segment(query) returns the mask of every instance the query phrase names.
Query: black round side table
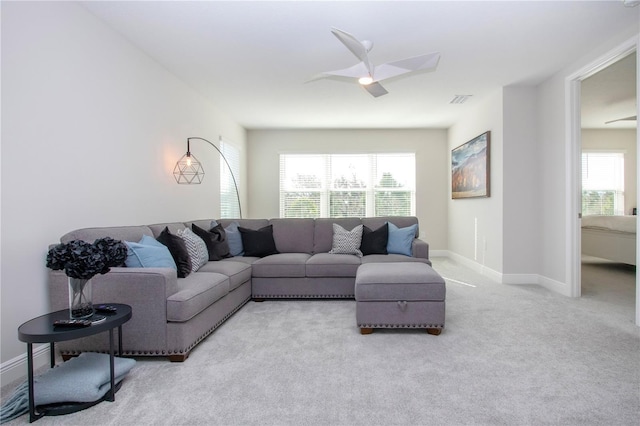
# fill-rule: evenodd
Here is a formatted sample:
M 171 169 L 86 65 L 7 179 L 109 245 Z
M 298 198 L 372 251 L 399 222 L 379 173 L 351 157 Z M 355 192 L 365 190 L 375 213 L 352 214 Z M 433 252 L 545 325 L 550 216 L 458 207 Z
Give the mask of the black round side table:
M 45 415 L 53 415 L 66 414 L 87 408 L 104 400 L 115 401 L 115 394 L 116 390 L 114 368 L 114 347 L 113 330 L 118 327 L 118 353 L 122 355 L 122 325 L 132 318 L 132 310 L 130 305 L 109 303 L 116 308 L 116 313 L 99 313 L 107 318 L 104 321 L 80 328 L 71 328 L 53 327 L 54 320 L 69 319 L 69 309 L 65 309 L 40 316 L 24 323 L 18 328 L 18 336 L 19 340 L 27 343 L 28 378 L 29 400 L 29 422 L 33 422 Z M 52 369 L 55 365 L 55 342 L 71 340 L 97 334 L 109 330 L 110 374 L 111 386 L 105 397 L 97 401 L 90 403 L 67 404 L 45 408 L 37 414 L 34 398 L 33 343 L 50 343 L 50 365 Z

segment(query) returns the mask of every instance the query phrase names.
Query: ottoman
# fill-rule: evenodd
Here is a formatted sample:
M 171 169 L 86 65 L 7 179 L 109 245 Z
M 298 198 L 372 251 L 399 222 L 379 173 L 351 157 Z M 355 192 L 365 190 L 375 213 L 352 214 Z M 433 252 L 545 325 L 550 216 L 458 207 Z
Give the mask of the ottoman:
M 403 262 L 399 263 L 370 263 L 359 266 L 355 282 L 356 320 L 362 334 L 371 334 L 374 328 L 425 328 L 429 334 L 439 335 L 445 323 L 445 295 L 446 291 L 444 279 L 427 264 L 414 262 Z

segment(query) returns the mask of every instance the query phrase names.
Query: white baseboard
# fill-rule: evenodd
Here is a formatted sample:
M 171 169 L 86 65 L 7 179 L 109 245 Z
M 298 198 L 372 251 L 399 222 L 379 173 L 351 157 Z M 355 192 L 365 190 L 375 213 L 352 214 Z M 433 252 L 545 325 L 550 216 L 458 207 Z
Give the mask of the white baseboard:
M 539 275 L 535 274 L 503 274 L 503 283 L 506 284 L 516 285 L 535 284 L 539 284 Z
M 503 274 L 499 272 L 494 270 L 456 253 L 450 251 L 446 251 L 448 257 L 458 262 L 480 274 L 500 283 L 502 283 L 503 278 Z
M 22 381 L 27 379 L 27 354 L 26 352 L 18 356 L 1 364 L 0 367 L 0 382 L 3 386 L 19 380 Z M 34 358 L 34 371 L 36 371 L 40 368 L 50 363 L 49 349 L 50 345 L 48 344 L 43 344 L 39 346 L 34 346 L 33 352 Z
M 481 274 L 499 283 L 513 285 L 534 284 L 539 285 L 549 290 L 562 295 L 571 297 L 571 290 L 569 285 L 565 283 L 537 274 L 505 274 L 494 270 L 456 253 L 446 250 L 433 250 L 429 252 L 431 257 L 448 257 Z
M 538 284 L 545 288 L 549 290 L 563 295 L 568 297 L 572 297 L 571 291 L 571 287 L 569 284 L 548 278 L 540 275 Z

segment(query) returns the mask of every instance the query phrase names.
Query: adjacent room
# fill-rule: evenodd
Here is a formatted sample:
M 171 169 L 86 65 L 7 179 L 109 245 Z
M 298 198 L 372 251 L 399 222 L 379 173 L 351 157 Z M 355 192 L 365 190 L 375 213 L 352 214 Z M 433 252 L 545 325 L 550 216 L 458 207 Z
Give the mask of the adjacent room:
M 640 415 L 640 295 L 637 272 L 638 131 L 638 60 L 640 56 L 640 0 L 580 1 L 4 1 L 0 2 L 1 82 L 0 327 L 0 421 L 9 425 L 38 424 L 401 425 L 597 425 L 635 425 Z M 605 223 L 624 220 L 623 228 L 605 229 Z
M 598 298 L 618 306 L 632 306 L 636 298 L 636 255 L 637 173 L 637 116 L 629 113 L 637 103 L 637 73 L 636 54 L 627 54 L 582 81 L 581 89 L 582 121 L 581 143 L 582 207 L 581 233 L 582 277 L 582 296 Z

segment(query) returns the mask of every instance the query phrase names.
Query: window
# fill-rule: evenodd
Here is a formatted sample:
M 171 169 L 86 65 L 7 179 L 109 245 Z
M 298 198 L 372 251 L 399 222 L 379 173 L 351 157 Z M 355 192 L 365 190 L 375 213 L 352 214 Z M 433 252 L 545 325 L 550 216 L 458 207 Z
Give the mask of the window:
M 224 158 L 220 155 L 220 218 L 240 218 L 241 215 L 238 196 L 236 189 L 236 183 L 239 187 L 240 183 L 238 180 L 240 175 L 240 153 L 239 149 L 229 142 L 225 142 L 221 137 L 220 142 L 220 149 L 230 166 L 225 163 Z M 229 169 L 231 169 L 236 180 L 235 184 Z
M 280 216 L 285 218 L 354 217 L 402 215 L 415 215 L 415 154 L 281 154 L 280 159 Z
M 624 152 L 582 152 L 582 215 L 624 215 Z

